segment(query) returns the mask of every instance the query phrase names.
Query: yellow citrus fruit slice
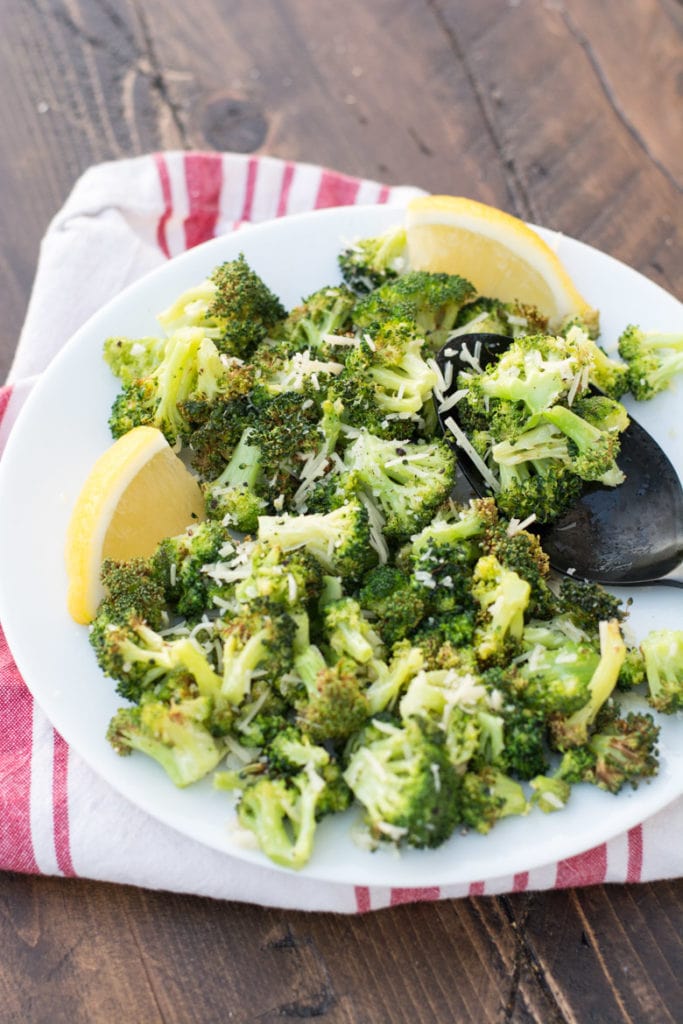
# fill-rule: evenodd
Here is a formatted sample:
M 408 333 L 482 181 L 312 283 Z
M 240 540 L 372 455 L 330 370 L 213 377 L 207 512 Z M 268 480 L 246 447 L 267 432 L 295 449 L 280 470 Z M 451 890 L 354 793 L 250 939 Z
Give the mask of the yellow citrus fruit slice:
M 148 557 L 163 538 L 181 533 L 187 526 L 204 518 L 205 508 L 201 490 L 196 480 L 172 450 L 162 433 L 154 427 L 140 426 L 123 435 L 100 456 L 93 467 L 76 501 L 68 527 L 65 553 L 68 582 L 67 606 L 71 615 L 79 624 L 91 621 L 105 593 L 99 577 L 101 566 L 106 558 L 124 560 L 138 556 Z
M 597 313 L 579 293 L 557 255 L 536 232 L 519 219 L 493 207 L 464 197 L 431 195 L 412 200 L 408 206 L 406 220 L 409 265 L 411 269 L 458 274 L 470 281 L 480 294 L 507 302 L 515 300 L 534 305 L 549 317 L 551 325 L 558 325 L 565 317 L 582 316 L 592 329 L 597 329 Z

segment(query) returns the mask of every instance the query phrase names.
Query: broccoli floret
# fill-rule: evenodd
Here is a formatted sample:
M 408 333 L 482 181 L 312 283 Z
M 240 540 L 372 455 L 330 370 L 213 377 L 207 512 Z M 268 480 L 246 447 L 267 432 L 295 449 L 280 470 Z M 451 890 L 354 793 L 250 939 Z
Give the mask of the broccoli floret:
M 184 534 L 162 540 L 151 558 L 151 564 L 164 588 L 167 603 L 180 615 L 191 620 L 200 619 L 209 604 L 208 596 L 212 581 L 203 568 L 217 561 L 224 546 L 230 539 L 227 529 L 218 521 L 207 520 L 194 526 L 188 527 Z
M 468 826 L 483 834 L 487 834 L 496 822 L 504 817 L 514 815 L 525 815 L 528 811 L 529 807 L 521 785 L 499 770 L 489 766 L 477 772 L 467 771 L 462 778 L 460 787 L 461 819 Z
M 600 660 L 599 654 L 590 644 L 568 640 L 565 636 L 558 647 L 547 647 L 540 643 L 531 646 L 527 659 L 518 665 L 518 673 L 525 684 L 522 697 L 527 705 L 546 714 L 559 713 L 567 717 L 585 705 L 589 697 L 589 687 Z M 528 643 L 528 633 L 524 630 L 524 642 Z
M 308 733 L 318 742 L 325 740 L 342 741 L 362 727 L 369 715 L 369 705 L 362 691 L 356 663 L 351 658 L 341 657 L 332 665 L 328 665 L 319 649 L 312 645 L 295 659 L 295 669 L 304 686 L 305 695 L 296 705 L 298 723 L 304 732 Z
M 497 334 L 514 338 L 522 335 L 545 333 L 548 327 L 548 319 L 534 306 L 517 302 L 505 303 L 493 298 L 479 297 L 461 308 L 450 336 L 453 337 L 472 332 Z
M 552 813 L 564 809 L 569 799 L 571 792 L 571 788 L 568 782 L 555 776 L 540 775 L 529 781 L 533 792 L 531 798 L 531 806 L 538 807 L 543 813 Z
M 401 725 L 375 719 L 365 729 L 354 745 L 344 777 L 364 811 L 364 819 L 374 839 L 406 844 L 419 848 L 439 846 L 449 838 L 459 819 L 459 785 L 457 775 L 447 756 L 442 734 L 427 731 L 424 725 L 414 718 Z
M 611 695 L 616 685 L 621 667 L 625 658 L 626 648 L 617 619 L 600 623 L 600 659 L 588 686 L 588 701 L 571 715 L 555 714 L 550 717 L 550 727 L 553 743 L 558 749 L 562 750 L 583 745 L 587 743 L 590 730 L 600 710 Z
M 565 322 L 561 332 L 578 359 L 585 365 L 587 372 L 586 382 L 582 384 L 580 391 L 585 390 L 586 384 L 590 384 L 614 400 L 618 400 L 629 388 L 627 366 L 612 359 L 608 355 L 593 339 L 597 336 L 593 331 L 590 324 L 576 319 L 572 322 Z
M 206 487 L 204 491 L 207 517 L 217 521 L 227 528 L 231 528 L 246 534 L 255 534 L 258 528 L 258 518 L 267 510 L 267 501 L 249 489 L 246 484 L 239 485 L 219 484 L 215 483 Z
M 161 688 L 175 694 L 187 685 L 188 678 L 194 681 L 201 694 L 211 696 L 220 684 L 221 678 L 198 643 L 190 637 L 183 636 L 167 639 L 142 621 L 133 617 L 120 623 L 98 616 L 90 630 L 90 640 L 102 671 L 117 681 L 117 692 L 128 701 L 140 702 L 146 694 L 154 693 L 158 695 Z
M 467 540 L 451 543 L 434 543 L 420 547 L 412 557 L 413 588 L 423 600 L 429 614 L 438 617 L 455 616 L 463 612 L 472 611 L 476 608 L 471 591 L 472 573 L 480 552 L 477 546 Z
M 367 668 L 369 681 L 364 691 L 371 715 L 376 715 L 394 706 L 400 695 L 413 677 L 423 669 L 424 661 L 422 651 L 406 639 L 394 645 L 391 659 L 388 663 L 376 658 L 369 662 Z
M 616 707 L 602 710 L 596 721 L 595 731 L 590 737 L 586 745 L 568 750 L 564 755 L 556 776 L 570 784 L 586 782 L 613 793 L 618 793 L 627 783 L 635 788 L 639 780 L 657 775 L 658 765 L 656 747 L 659 731 L 651 715 L 631 712 L 625 718 L 621 718 Z
M 411 578 L 392 565 L 381 565 L 373 569 L 365 576 L 359 597 L 362 608 L 370 617 L 383 642 L 390 647 L 397 641 L 402 640 L 415 631 L 426 614 L 427 604 L 421 592 L 412 585 Z
M 230 724 L 232 733 L 245 748 L 263 750 L 281 732 L 291 725 L 291 709 L 282 696 L 266 681 L 255 680 L 252 686 L 250 699 L 245 701 L 234 714 Z
M 424 620 L 410 638 L 411 643 L 421 650 L 425 667 L 430 670 L 457 668 L 467 671 L 477 671 L 478 665 L 471 646 L 462 647 L 462 643 L 471 644 L 474 626 L 474 620 L 467 614 L 439 618 L 431 616 Z
M 516 778 L 528 780 L 545 773 L 548 768 L 545 737 L 546 738 L 545 715 L 521 704 L 510 705 L 506 704 L 501 713 L 503 721 L 503 749 L 495 760 L 496 766 Z
M 528 780 L 546 771 L 548 766 L 546 739 L 546 711 L 528 705 L 524 700 L 524 680 L 517 675 L 516 668 L 493 667 L 482 673 L 481 681 L 485 684 L 489 711 L 485 705 L 477 711 L 479 734 L 478 748 L 473 756 L 471 766 L 476 768 L 491 765 L 518 779 Z
M 479 559 L 474 568 L 472 594 L 480 609 L 475 637 L 477 656 L 482 662 L 503 661 L 509 660 L 510 653 L 515 651 L 523 633 L 525 612 L 528 606 L 531 590 L 529 583 L 513 571 L 504 567 L 494 555 L 486 555 Z
M 400 717 L 405 720 L 414 717 L 426 718 L 444 728 L 446 718 L 454 707 L 475 716 L 478 711 L 488 711 L 487 691 L 479 676 L 469 672 L 454 669 L 419 671 L 410 681 L 399 705 Z
M 270 776 L 290 776 L 296 774 L 303 768 L 310 764 L 319 772 L 330 762 L 330 754 L 324 747 L 314 744 L 310 737 L 300 731 L 294 724 L 288 724 L 272 736 L 264 746 L 264 753 L 259 762 L 265 762 L 266 770 Z
M 255 380 L 255 371 L 252 365 L 235 356 L 228 356 L 220 352 L 215 343 L 208 338 L 203 338 L 199 348 L 197 358 L 197 379 L 195 387 L 188 402 L 198 404 L 203 403 L 209 405 L 217 399 L 228 401 L 236 400 L 247 396 L 253 387 Z
M 510 519 L 515 518 L 524 520 L 533 515 L 539 524 L 548 524 L 558 519 L 571 508 L 583 490 L 582 480 L 557 458 L 543 458 L 527 462 L 523 461 L 516 464 L 502 462 L 499 467 L 501 489 L 496 494 L 496 502 L 501 512 Z
M 304 392 L 286 392 L 270 399 L 260 407 L 252 425 L 251 443 L 259 450 L 261 467 L 265 477 L 276 494 L 295 490 L 298 486 L 302 462 L 306 453 L 317 450 L 323 439 L 317 435 L 316 428 L 319 421 L 319 411 Z
M 275 778 L 263 777 L 243 790 L 237 809 L 238 819 L 242 826 L 254 833 L 264 854 L 277 864 L 297 870 L 302 868 L 311 857 L 318 814 L 318 808 L 325 795 L 325 781 L 311 765 L 289 778 Z M 220 788 L 235 789 L 235 782 L 228 776 L 218 776 L 216 781 Z
M 279 345 L 269 344 L 260 347 L 253 359 L 255 365 L 256 381 L 252 397 L 253 401 L 260 406 L 267 402 L 269 398 L 287 393 L 304 394 L 304 398 L 316 407 L 332 382 L 344 369 L 343 363 L 318 356 L 308 348 L 291 352 L 283 341 Z
M 571 470 L 586 481 L 597 481 L 606 486 L 618 486 L 626 478 L 615 462 L 620 449 L 619 435 L 617 431 L 599 429 L 569 409 L 562 406 L 557 405 L 544 411 L 543 416 L 570 439 L 569 453 Z
M 109 423 L 112 434 L 116 439 L 138 425 L 151 425 L 161 430 L 171 445 L 188 434 L 190 428 L 188 422 L 182 412 L 183 403 L 188 400 L 197 383 L 197 363 L 198 353 L 204 336 L 201 330 L 193 328 L 184 328 L 175 331 L 166 341 L 162 359 L 148 375 L 125 382 L 112 407 Z
M 303 547 L 321 564 L 325 572 L 350 580 L 359 579 L 378 559 L 372 544 L 367 511 L 360 501 L 354 500 L 325 514 L 268 516 L 259 517 L 258 540 L 268 544 L 277 544 L 284 552 Z
M 627 412 L 622 403 L 602 394 L 590 394 L 575 401 L 572 406 L 574 412 L 595 427 L 603 431 L 615 431 L 620 434 L 629 427 L 630 419 Z
M 292 349 L 311 349 L 314 353 L 329 352 L 328 335 L 345 335 L 352 327 L 352 315 L 356 302 L 356 296 L 346 286 L 328 286 L 318 290 L 304 299 L 302 303 L 292 310 L 277 332 L 278 338 L 284 339 Z
M 514 440 L 504 440 L 493 444 L 490 435 L 478 433 L 471 435 L 474 446 L 488 466 L 497 484 L 495 500 L 501 512 L 510 519 L 525 520 L 532 516 L 539 523 L 551 522 L 564 514 L 580 495 L 583 485 L 580 477 L 571 470 L 569 443 L 559 430 L 546 422 L 515 434 Z
M 203 488 L 207 515 L 213 520 L 219 521 L 246 533 L 254 532 L 258 525 L 258 511 L 262 506 L 262 500 L 256 491 L 261 475 L 261 450 L 254 444 L 252 426 L 245 426 L 229 461 L 220 476 Z
M 276 605 L 269 606 L 255 600 L 252 605 L 244 605 L 238 614 L 227 620 L 222 620 L 218 628 L 223 641 L 222 660 L 222 676 L 220 691 L 216 698 L 220 705 L 239 706 L 250 696 L 254 680 L 263 678 L 275 684 L 292 666 L 294 655 L 293 647 L 296 630 L 296 624 L 293 618 Z
M 357 294 L 366 294 L 405 271 L 407 263 L 405 228 L 401 225 L 390 229 L 378 236 L 359 239 L 346 245 L 338 257 L 339 268 L 346 284 Z
M 105 360 L 113 373 L 125 383 L 130 383 L 136 379 L 148 377 L 157 367 L 163 358 L 166 339 L 162 337 L 146 337 L 135 339 L 118 336 L 105 339 L 103 352 Z
M 390 441 L 379 438 L 362 430 L 345 452 L 344 463 L 349 473 L 353 474 L 365 491 L 369 499 L 376 502 L 385 520 L 384 531 L 389 537 L 406 538 L 424 527 L 451 491 L 455 478 L 455 456 L 449 445 L 441 439 L 428 442 Z
M 198 327 L 213 340 L 221 352 L 243 358 L 247 357 L 264 337 L 269 329 L 286 316 L 286 311 L 279 300 L 247 263 L 241 253 L 236 260 L 226 262 L 216 267 L 206 280 L 185 292 L 165 311 L 158 318 L 163 327 L 170 332 L 185 326 Z
M 401 320 L 390 320 L 383 323 L 374 333 L 373 338 L 363 338 L 350 352 L 346 361 L 346 374 L 367 378 L 374 384 L 375 404 L 382 415 L 393 417 L 408 417 L 418 415 L 430 397 L 438 379 L 434 368 L 424 358 L 424 340 L 416 334 L 415 324 Z
M 557 599 L 547 582 L 550 572 L 550 560 L 543 550 L 539 538 L 530 532 L 501 521 L 489 526 L 482 542 L 483 553 L 494 555 L 503 566 L 514 571 L 530 584 L 531 592 L 527 615 L 542 619 L 548 619 L 558 611 Z
M 643 655 L 638 647 L 627 647 L 625 659 L 618 678 L 617 686 L 620 691 L 629 691 L 641 685 L 646 679 L 645 663 Z
M 165 589 L 151 560 L 137 557 L 126 561 L 105 560 L 101 569 L 101 579 L 107 595 L 104 604 L 98 611 L 98 616 L 104 616 L 109 621 L 124 622 L 131 618 L 143 620 L 154 630 L 159 630 L 167 622 Z
M 533 345 L 527 337 L 515 342 L 503 352 L 497 361 L 486 368 L 484 372 L 470 381 L 470 387 L 475 389 L 475 393 L 491 399 L 514 404 L 520 403 L 525 409 L 528 418 L 549 408 L 569 391 L 576 368 L 572 355 L 565 351 L 551 351 L 544 355 L 542 341 L 538 338 Z
M 234 393 L 227 392 L 212 399 L 189 399 L 182 404 L 181 410 L 189 425 L 185 440 L 190 450 L 192 465 L 204 479 L 215 479 L 223 471 L 242 435 L 246 426 L 251 422 L 253 412 L 249 396 L 249 375 L 246 371 L 252 369 L 243 365 L 234 375 L 242 378 L 241 383 L 246 390 L 238 393 L 238 384 L 234 379 L 230 385 Z
M 629 325 L 621 335 L 618 342 L 619 353 L 628 364 L 628 377 L 629 389 L 637 400 L 649 399 L 669 386 L 676 374 L 683 370 L 683 334 L 652 331 L 643 331 L 639 326 Z
M 648 690 L 648 702 L 658 711 L 667 714 L 683 709 L 683 630 L 665 629 L 651 631 L 641 643 L 641 649 L 644 659 Z
M 434 545 L 451 545 L 474 539 L 483 538 L 488 529 L 497 522 L 498 516 L 495 502 L 489 498 L 472 499 L 468 505 L 459 505 L 449 499 L 437 509 L 433 518 L 419 533 L 411 537 L 411 549 L 414 554 L 418 554 L 424 548 Z
M 372 330 L 388 320 L 405 319 L 414 321 L 419 332 L 425 335 L 432 349 L 437 351 L 446 340 L 462 305 L 474 298 L 475 290 L 472 284 L 460 276 L 422 271 L 409 271 L 395 279 L 387 282 L 359 301 L 354 312 L 354 324 L 362 330 Z
M 622 605 L 621 599 L 607 591 L 598 583 L 565 577 L 560 584 L 560 603 L 565 613 L 578 628 L 590 636 L 597 636 L 600 622 L 615 619 L 621 622 L 626 618 L 626 612 Z
M 237 601 L 244 603 L 263 600 L 293 611 L 305 606 L 319 598 L 323 587 L 323 572 L 319 562 L 304 549 L 295 550 L 285 553 L 275 544 L 257 544 L 251 553 L 249 573 L 235 585 L 234 596 Z
M 351 802 L 352 794 L 343 778 L 339 762 L 327 748 L 314 744 L 309 736 L 292 725 L 288 725 L 277 733 L 268 744 L 264 752 L 266 770 L 269 776 L 290 777 L 312 767 L 326 784 L 317 802 L 315 812 L 317 820 L 328 814 L 338 813 L 347 809 Z
M 324 628 L 325 639 L 334 653 L 338 657 L 348 656 L 357 662 L 363 664 L 375 657 L 381 656 L 383 650 L 382 641 L 369 622 L 364 616 L 360 604 L 352 598 L 344 597 L 337 601 L 326 605 L 324 611 Z
M 176 786 L 184 787 L 200 780 L 215 768 L 225 753 L 223 744 L 210 733 L 211 702 L 204 696 L 169 702 L 150 700 L 139 706 L 120 709 L 109 723 L 107 738 L 118 754 L 127 755 L 136 750 L 149 756 L 159 763 Z

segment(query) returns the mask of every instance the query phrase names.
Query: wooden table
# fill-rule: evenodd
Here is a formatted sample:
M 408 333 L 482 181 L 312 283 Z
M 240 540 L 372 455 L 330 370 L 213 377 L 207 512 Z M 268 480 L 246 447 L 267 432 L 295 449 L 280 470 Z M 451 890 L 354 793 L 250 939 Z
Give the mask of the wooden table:
M 194 0 L 190 5 L 153 0 L 2 0 L 0 45 L 0 183 L 0 271 L 3 281 L 0 380 L 8 367 L 28 298 L 41 235 L 79 173 L 93 162 L 164 148 L 206 148 L 260 152 L 327 164 L 350 173 L 476 197 L 581 239 L 625 261 L 683 299 L 682 219 L 683 141 L 683 8 L 679 0 L 287 0 Z M 506 1022 L 630 1024 L 683 1021 L 683 881 L 414 905 L 356 918 L 274 911 L 82 881 L 0 876 L 0 1022 L 13 1022 L 265 1022 L 314 1017 L 333 1022 Z

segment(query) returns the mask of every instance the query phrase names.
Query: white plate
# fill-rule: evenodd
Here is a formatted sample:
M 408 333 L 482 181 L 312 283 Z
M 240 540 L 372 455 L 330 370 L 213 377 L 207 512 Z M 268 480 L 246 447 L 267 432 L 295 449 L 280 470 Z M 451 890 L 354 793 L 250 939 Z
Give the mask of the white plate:
M 73 502 L 96 457 L 111 443 L 106 418 L 118 385 L 102 361 L 102 341 L 110 334 L 144 335 L 156 329 L 155 314 L 220 262 L 244 252 L 247 259 L 289 307 L 317 288 L 337 280 L 336 255 L 343 240 L 376 233 L 402 218 L 400 210 L 383 207 L 359 207 L 328 210 L 279 220 L 212 241 L 177 258 L 123 292 L 79 330 L 34 388 L 14 429 L 0 467 L 0 616 L 17 663 L 32 693 L 64 738 L 110 785 L 146 812 L 207 846 L 256 863 L 270 863 L 258 852 L 241 848 L 235 839 L 231 797 L 213 790 L 209 780 L 186 791 L 177 790 L 155 764 L 141 755 L 120 759 L 104 740 L 108 720 L 120 704 L 112 683 L 99 674 L 85 631 L 66 615 L 63 551 L 65 531 Z M 302 873 L 305 877 L 356 884 L 396 886 L 445 885 L 512 874 L 579 853 L 637 824 L 683 792 L 683 719 L 661 718 L 661 774 L 651 784 L 613 796 L 587 786 L 577 788 L 565 812 L 503 821 L 487 836 L 456 836 L 438 850 L 366 853 L 353 844 L 350 833 L 355 811 L 320 823 L 314 856 Z M 683 308 L 675 299 L 631 269 L 577 241 L 541 232 L 557 249 L 585 298 L 602 311 L 603 343 L 609 347 L 628 322 L 670 330 L 682 328 Z M 630 621 L 635 637 L 654 627 L 681 627 L 683 598 L 679 590 L 655 587 L 637 591 Z M 672 392 L 638 407 L 638 418 L 658 439 L 682 475 L 683 443 L 676 427 L 679 398 Z

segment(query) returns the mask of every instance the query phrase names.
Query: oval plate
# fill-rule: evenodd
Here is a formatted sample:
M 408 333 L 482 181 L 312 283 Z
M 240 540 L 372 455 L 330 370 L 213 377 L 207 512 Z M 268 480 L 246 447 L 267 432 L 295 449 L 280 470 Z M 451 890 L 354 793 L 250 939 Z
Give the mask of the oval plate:
M 139 808 L 198 842 L 241 859 L 272 866 L 258 851 L 243 848 L 235 837 L 232 798 L 213 789 L 209 779 L 187 790 L 177 790 L 155 763 L 140 755 L 120 759 L 105 741 L 106 726 L 120 702 L 111 683 L 98 670 L 84 629 L 71 621 L 66 612 L 66 579 L 63 560 L 65 530 L 75 498 L 96 457 L 111 443 L 106 420 L 118 385 L 102 360 L 102 341 L 110 334 L 141 336 L 156 331 L 155 314 L 219 263 L 241 253 L 289 308 L 319 287 L 338 280 L 336 256 L 344 241 L 377 233 L 402 219 L 402 210 L 381 206 L 339 208 L 284 218 L 216 239 L 177 257 L 121 293 L 77 332 L 33 389 L 12 432 L 0 468 L 0 618 L 20 670 L 33 695 L 62 736 L 102 778 Z M 342 883 L 407 887 L 456 884 L 522 872 L 584 851 L 639 823 L 683 793 L 683 718 L 661 718 L 661 774 L 649 784 L 611 796 L 588 786 L 576 787 L 568 807 L 562 813 L 504 820 L 487 836 L 458 834 L 436 851 L 363 851 L 352 842 L 351 829 L 358 813 L 354 811 L 320 823 L 313 858 L 299 876 Z M 681 329 L 683 309 L 677 300 L 625 265 L 575 240 L 537 229 L 559 252 L 582 295 L 601 310 L 603 344 L 612 349 L 621 330 L 629 321 L 664 330 Z M 683 605 L 680 591 L 657 587 L 637 592 L 628 625 L 633 641 L 651 628 L 681 627 Z M 638 407 L 638 417 L 666 450 L 680 476 L 683 471 L 683 441 L 676 431 L 677 397 L 673 391 Z

